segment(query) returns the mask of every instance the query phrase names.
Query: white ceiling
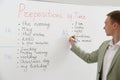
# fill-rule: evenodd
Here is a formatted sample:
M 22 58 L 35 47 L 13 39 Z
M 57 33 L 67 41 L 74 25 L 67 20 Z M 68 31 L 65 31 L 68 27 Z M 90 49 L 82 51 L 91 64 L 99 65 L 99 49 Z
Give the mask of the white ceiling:
M 90 5 L 97 6 L 95 5 L 100 6 L 120 6 L 120 0 L 36 0 L 39 1 L 44 1 L 51 2 L 64 3 L 76 4 L 83 5 Z

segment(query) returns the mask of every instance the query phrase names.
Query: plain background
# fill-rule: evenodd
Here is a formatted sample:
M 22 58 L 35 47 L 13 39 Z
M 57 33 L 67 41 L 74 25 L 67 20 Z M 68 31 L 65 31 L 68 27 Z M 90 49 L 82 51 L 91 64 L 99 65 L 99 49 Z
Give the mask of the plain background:
M 65 3 L 75 4 L 82 5 L 90 5 L 97 6 L 95 5 L 100 6 L 120 6 L 120 0 L 36 0 L 39 1 L 43 1 L 52 2 Z

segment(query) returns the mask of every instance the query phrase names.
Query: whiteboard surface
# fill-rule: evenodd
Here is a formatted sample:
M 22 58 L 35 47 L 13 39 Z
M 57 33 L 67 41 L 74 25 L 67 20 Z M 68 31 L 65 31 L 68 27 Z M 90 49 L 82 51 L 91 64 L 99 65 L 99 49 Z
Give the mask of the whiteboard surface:
M 87 52 L 90 52 L 98 48 L 103 41 L 109 39 L 110 39 L 110 37 L 106 37 L 106 35 L 103 29 L 106 16 L 106 14 L 113 10 L 120 9 L 120 7 L 112 7 L 90 6 L 86 6 L 67 4 L 51 3 L 47 2 L 25 1 L 21 1 L 23 0 L 10 2 L 7 0 L 3 0 L 5 1 L 0 1 L 2 2 L 0 6 L 1 11 L 0 20 L 1 24 L 0 25 L 0 76 L 1 80 L 95 80 L 96 74 L 96 69 L 97 65 L 95 64 L 89 64 L 89 65 L 79 58 L 73 53 L 70 50 L 70 46 L 68 40 L 71 34 L 72 35 L 77 35 L 78 41 L 77 45 Z

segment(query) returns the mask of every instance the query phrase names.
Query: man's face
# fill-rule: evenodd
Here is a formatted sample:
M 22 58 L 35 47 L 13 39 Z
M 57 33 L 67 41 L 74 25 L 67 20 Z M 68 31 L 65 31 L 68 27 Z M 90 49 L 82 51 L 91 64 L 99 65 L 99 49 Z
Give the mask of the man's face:
M 104 28 L 107 36 L 113 36 L 114 32 L 113 25 L 115 23 L 111 23 L 111 18 L 108 16 L 105 21 L 105 25 Z

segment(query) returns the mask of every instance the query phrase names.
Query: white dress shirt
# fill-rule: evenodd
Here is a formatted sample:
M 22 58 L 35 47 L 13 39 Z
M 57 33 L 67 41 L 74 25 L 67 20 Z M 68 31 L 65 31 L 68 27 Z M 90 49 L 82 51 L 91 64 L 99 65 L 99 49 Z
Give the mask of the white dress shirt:
M 108 50 L 107 48 L 104 58 L 103 65 L 102 78 L 102 80 L 107 80 L 107 75 L 112 61 L 116 53 L 120 46 L 120 41 L 117 43 L 113 45 L 112 39 L 109 44 Z

